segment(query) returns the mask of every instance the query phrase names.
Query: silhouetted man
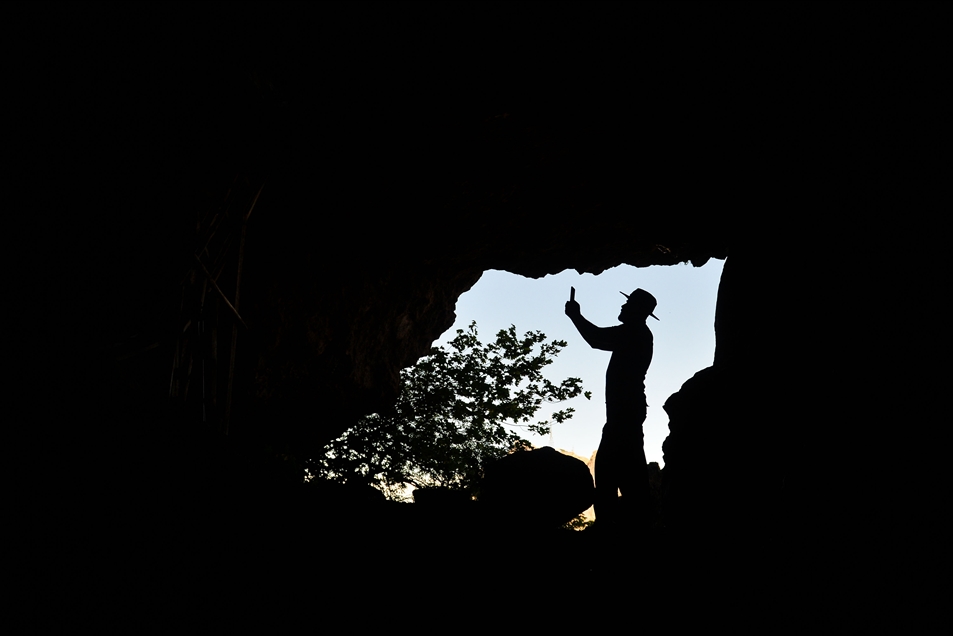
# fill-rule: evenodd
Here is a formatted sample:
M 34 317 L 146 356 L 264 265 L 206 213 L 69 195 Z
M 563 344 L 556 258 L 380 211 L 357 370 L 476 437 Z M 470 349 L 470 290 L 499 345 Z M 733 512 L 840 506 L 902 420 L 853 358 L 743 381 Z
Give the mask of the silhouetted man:
M 605 328 L 597 327 L 582 317 L 579 303 L 572 296 L 565 306 L 565 311 L 588 344 L 594 348 L 612 352 L 606 375 L 606 422 L 596 458 L 595 475 L 596 495 L 595 507 L 596 519 L 601 527 L 617 525 L 621 517 L 627 516 L 636 524 L 644 523 L 648 509 L 649 492 L 642 426 L 646 416 L 644 378 L 653 354 L 653 335 L 645 323 L 649 315 L 658 320 L 653 313 L 657 303 L 651 294 L 641 289 L 637 289 L 629 295 L 623 294 L 628 300 L 623 304 L 618 319 L 624 324 Z M 617 491 L 622 492 L 621 509 Z

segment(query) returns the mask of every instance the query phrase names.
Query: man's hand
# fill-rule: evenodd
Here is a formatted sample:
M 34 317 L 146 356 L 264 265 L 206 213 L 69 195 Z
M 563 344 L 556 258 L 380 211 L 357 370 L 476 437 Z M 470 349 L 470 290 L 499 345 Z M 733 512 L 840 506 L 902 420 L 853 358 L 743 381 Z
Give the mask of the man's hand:
M 565 314 L 571 318 L 577 318 L 581 316 L 581 310 L 580 306 L 578 302 L 574 300 L 568 300 L 565 305 Z

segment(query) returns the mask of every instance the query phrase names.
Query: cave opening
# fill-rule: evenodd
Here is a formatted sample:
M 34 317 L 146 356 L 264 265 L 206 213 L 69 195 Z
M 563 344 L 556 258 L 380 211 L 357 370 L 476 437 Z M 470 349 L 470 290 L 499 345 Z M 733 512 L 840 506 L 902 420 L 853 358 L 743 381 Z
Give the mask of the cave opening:
M 502 270 L 487 270 L 473 287 L 458 298 L 456 305 L 456 322 L 433 345 L 440 346 L 450 341 L 458 329 L 466 329 L 472 320 L 476 322 L 482 341 L 490 340 L 500 330 L 515 324 L 518 333 L 541 330 L 552 340 L 562 340 L 568 343 L 547 370 L 547 375 L 553 382 L 568 377 L 581 377 L 585 389 L 593 393 L 590 401 L 578 396 L 567 404 L 547 405 L 536 419 L 547 419 L 550 412 L 568 405 L 575 409 L 573 419 L 554 427 L 547 437 L 524 433 L 534 446 L 548 445 L 588 458 L 598 446 L 605 415 L 605 371 L 611 353 L 592 349 L 582 340 L 562 310 L 571 286 L 575 287 L 578 300 L 586 317 L 599 326 L 618 325 L 617 314 L 624 299 L 618 291 L 628 293 L 640 287 L 650 291 L 658 301 L 656 314 L 661 320 L 649 325 L 654 337 L 654 356 L 646 378 L 646 395 L 649 406 L 644 428 L 646 460 L 664 466 L 662 444 L 669 432 L 668 418 L 661 406 L 687 379 L 712 364 L 715 344 L 714 319 L 718 285 L 724 263 L 722 259 L 710 259 L 702 268 L 686 264 L 640 268 L 622 264 L 596 275 L 568 270 L 541 278 L 529 278 Z

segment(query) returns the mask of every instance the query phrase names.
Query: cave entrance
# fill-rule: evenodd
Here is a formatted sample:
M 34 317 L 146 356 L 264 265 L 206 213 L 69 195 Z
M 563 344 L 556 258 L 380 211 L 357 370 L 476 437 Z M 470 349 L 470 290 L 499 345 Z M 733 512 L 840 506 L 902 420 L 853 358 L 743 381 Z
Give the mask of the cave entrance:
M 543 438 L 523 430 L 522 434 L 536 446 L 549 445 L 588 458 L 598 446 L 605 417 L 604 397 L 606 368 L 611 353 L 590 348 L 582 339 L 564 313 L 564 303 L 569 297 L 570 287 L 576 287 L 576 297 L 586 318 L 600 326 L 614 326 L 624 298 L 619 292 L 629 293 L 637 288 L 644 288 L 656 297 L 658 322 L 648 319 L 654 338 L 654 356 L 646 378 L 646 394 L 649 407 L 644 429 L 646 460 L 663 466 L 662 444 L 669 432 L 668 418 L 661 405 L 688 379 L 713 363 L 715 345 L 714 320 L 717 292 L 724 261 L 712 258 L 703 267 L 687 264 L 643 268 L 621 265 L 597 275 L 578 273 L 571 269 L 538 280 L 499 270 L 486 271 L 473 288 L 457 300 L 455 324 L 433 346 L 446 344 L 461 329 L 476 321 L 481 341 L 488 342 L 500 330 L 515 324 L 518 333 L 540 330 L 551 339 L 565 340 L 567 344 L 546 373 L 553 382 L 568 377 L 582 377 L 584 389 L 593 392 L 591 401 L 579 396 L 569 403 L 576 411 L 571 421 L 553 427 L 551 436 Z M 539 419 L 547 419 L 552 409 L 541 412 Z

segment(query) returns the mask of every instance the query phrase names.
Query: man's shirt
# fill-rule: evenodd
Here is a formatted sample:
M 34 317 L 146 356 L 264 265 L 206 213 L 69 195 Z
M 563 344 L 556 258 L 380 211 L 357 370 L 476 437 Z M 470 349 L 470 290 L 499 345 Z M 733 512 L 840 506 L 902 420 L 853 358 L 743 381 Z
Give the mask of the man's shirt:
M 640 422 L 644 419 L 646 406 L 644 379 L 652 358 L 653 350 L 653 336 L 647 325 L 643 323 L 636 325 L 621 325 L 604 329 L 611 346 L 612 355 L 606 373 L 606 395 L 607 421 L 611 423 L 616 420 L 638 418 Z
M 612 355 L 606 373 L 606 399 L 607 423 L 636 420 L 644 421 L 646 406 L 644 379 L 652 358 L 653 350 L 653 336 L 646 323 L 632 324 L 622 324 L 618 326 L 599 328 L 580 316 L 579 322 L 574 321 L 583 338 L 594 348 L 611 351 Z

